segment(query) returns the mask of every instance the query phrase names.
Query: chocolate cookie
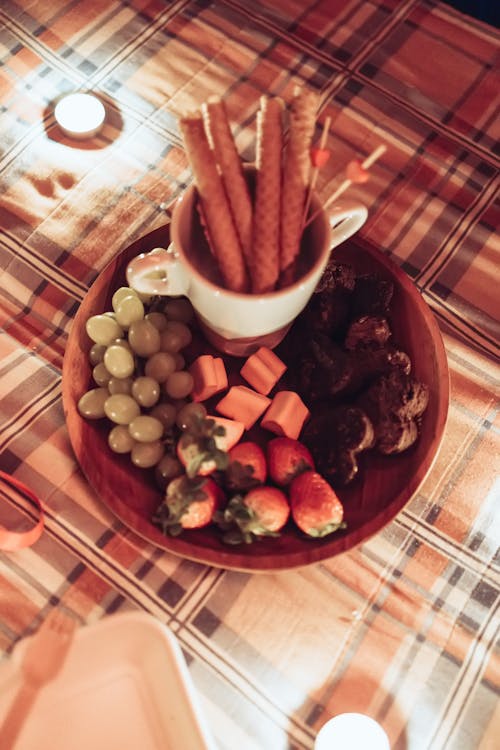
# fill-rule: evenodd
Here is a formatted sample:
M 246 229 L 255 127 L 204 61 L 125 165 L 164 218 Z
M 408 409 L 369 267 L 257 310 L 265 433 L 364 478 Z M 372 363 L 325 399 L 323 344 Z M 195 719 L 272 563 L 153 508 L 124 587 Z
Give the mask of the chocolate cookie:
M 314 455 L 317 469 L 333 486 L 340 486 L 345 485 L 352 481 L 358 472 L 359 468 L 358 461 L 359 454 L 372 446 L 374 441 L 374 432 L 372 424 L 368 416 L 360 408 L 353 406 L 339 406 L 311 419 L 305 428 L 302 439 Z
M 363 274 L 356 277 L 354 289 L 351 298 L 352 317 L 356 317 L 366 315 L 378 315 L 385 316 L 389 310 L 394 291 L 394 285 L 392 281 L 386 280 L 375 274 Z
M 348 328 L 344 343 L 347 350 L 352 351 L 363 349 L 378 349 L 384 346 L 389 340 L 391 336 L 391 331 L 387 319 L 381 316 L 367 315 L 358 318 L 352 321 Z
M 429 394 L 427 386 L 396 367 L 388 373 L 378 378 L 359 399 L 360 406 L 365 409 L 373 423 L 375 430 L 377 448 L 384 453 L 397 453 L 407 449 L 418 438 L 418 422 L 428 405 Z

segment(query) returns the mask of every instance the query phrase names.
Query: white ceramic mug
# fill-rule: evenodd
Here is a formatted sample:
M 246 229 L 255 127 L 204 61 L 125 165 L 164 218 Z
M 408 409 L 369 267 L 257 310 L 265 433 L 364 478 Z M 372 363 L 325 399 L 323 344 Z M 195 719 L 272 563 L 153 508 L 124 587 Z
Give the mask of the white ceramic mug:
M 173 296 L 186 295 L 191 302 L 207 340 L 222 352 L 238 356 L 247 356 L 261 346 L 275 347 L 282 339 L 294 320 L 307 304 L 327 264 L 331 250 L 357 232 L 366 221 L 367 208 L 359 204 L 345 204 L 327 211 L 322 210 L 318 197 L 314 195 L 311 202 L 311 214 L 319 213 L 306 229 L 302 242 L 301 256 L 307 259 L 302 275 L 291 285 L 279 290 L 262 294 L 237 293 L 223 287 L 218 273 L 216 261 L 211 254 L 203 234 L 196 208 L 197 192 L 192 184 L 175 204 L 171 224 L 171 244 L 168 249 L 156 248 L 149 253 L 140 255 L 129 263 L 126 274 L 128 285 L 142 293 Z

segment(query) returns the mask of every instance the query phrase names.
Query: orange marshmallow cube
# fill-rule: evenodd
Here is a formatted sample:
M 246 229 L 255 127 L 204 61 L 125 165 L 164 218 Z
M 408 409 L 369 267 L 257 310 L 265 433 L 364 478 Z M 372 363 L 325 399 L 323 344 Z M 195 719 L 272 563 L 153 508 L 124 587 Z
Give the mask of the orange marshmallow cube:
M 211 355 L 201 355 L 195 360 L 188 369 L 193 378 L 194 384 L 191 394 L 192 400 L 198 402 L 206 400 L 215 394 L 227 388 L 228 384 L 227 374 L 225 368 L 222 358 L 215 358 Z
M 268 407 L 271 402 L 271 399 L 245 386 L 232 386 L 216 407 L 217 411 L 227 417 L 243 423 L 248 431 Z
M 275 395 L 269 408 L 265 416 L 261 422 L 261 426 L 277 435 L 294 439 L 298 439 L 304 423 L 310 413 L 298 394 L 292 391 L 280 391 Z
M 254 354 L 250 355 L 240 371 L 243 378 L 257 391 L 262 394 L 267 395 L 288 368 L 285 364 L 273 351 L 266 347 L 260 347 Z

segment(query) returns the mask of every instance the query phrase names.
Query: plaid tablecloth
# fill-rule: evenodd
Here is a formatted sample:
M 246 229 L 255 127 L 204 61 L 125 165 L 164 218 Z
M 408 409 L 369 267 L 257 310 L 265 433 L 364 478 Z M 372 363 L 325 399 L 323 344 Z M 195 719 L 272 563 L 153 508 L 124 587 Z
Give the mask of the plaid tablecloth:
M 170 626 L 180 642 L 218 747 L 248 749 L 312 748 L 317 731 L 328 718 L 344 711 L 361 711 L 377 719 L 388 733 L 393 750 L 491 750 L 499 746 L 500 716 L 498 705 L 499 512 L 498 319 L 499 245 L 498 236 L 499 34 L 495 29 L 430 0 L 315 0 L 252 0 L 120 0 L 3 0 L 0 9 L 0 468 L 28 484 L 47 504 L 46 530 L 32 548 L 0 555 L 0 648 L 6 659 L 16 642 L 33 631 L 52 607 L 62 607 L 85 625 L 118 611 L 144 609 Z M 321 92 L 321 118 L 331 116 L 330 161 L 320 176 L 319 191 L 327 197 L 350 159 L 364 157 L 381 142 L 389 147 L 366 184 L 351 187 L 349 197 L 366 203 L 370 215 L 360 234 L 404 267 L 437 317 L 445 343 L 451 375 L 451 407 L 441 452 L 421 490 L 389 526 L 358 548 L 326 562 L 289 572 L 250 575 L 211 568 L 172 556 L 141 540 L 112 516 L 88 486 L 71 451 L 61 403 L 61 362 L 74 315 L 93 280 L 115 254 L 164 219 L 165 207 L 192 179 L 177 128 L 177 115 L 215 93 L 225 96 L 241 154 L 253 158 L 256 102 L 263 92 L 289 98 L 297 84 Z M 107 105 L 107 121 L 100 136 L 78 144 L 63 136 L 54 121 L 53 104 L 62 94 L 77 89 L 94 90 Z M 0 521 L 11 529 L 26 528 L 37 513 L 27 499 L 0 484 Z

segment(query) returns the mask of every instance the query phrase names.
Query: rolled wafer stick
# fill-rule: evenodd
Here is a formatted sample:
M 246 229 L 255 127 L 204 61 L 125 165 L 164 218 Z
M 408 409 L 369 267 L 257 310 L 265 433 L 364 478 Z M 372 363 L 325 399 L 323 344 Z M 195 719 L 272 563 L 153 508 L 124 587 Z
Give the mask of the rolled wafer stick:
M 257 117 L 257 142 L 256 146 L 257 166 L 253 229 L 253 250 L 254 258 L 251 271 L 253 292 L 262 293 L 271 291 L 275 288 L 279 275 L 280 266 L 279 261 L 280 217 L 282 128 L 282 102 L 278 99 L 263 96 L 260 101 L 260 107 Z
M 310 150 L 314 133 L 318 101 L 317 95 L 313 92 L 305 90 L 299 91 L 294 95 L 290 105 L 290 117 L 288 139 L 285 152 L 283 174 L 283 186 L 281 202 L 281 231 L 280 268 L 282 275 L 294 264 L 299 252 L 303 226 L 303 213 L 310 173 Z
M 187 154 L 192 170 L 213 250 L 226 286 L 232 291 L 243 292 L 248 291 L 248 279 L 242 251 L 222 181 L 215 162 L 213 153 L 208 142 L 201 113 L 195 112 L 180 118 L 179 124 Z
M 244 174 L 241 160 L 236 147 L 229 123 L 225 103 L 220 98 L 215 96 L 209 98 L 202 108 L 208 137 L 211 142 L 217 164 L 218 164 L 232 213 L 233 218 L 247 266 L 249 268 L 252 258 L 252 203 L 249 189 Z
M 326 209 L 342 194 L 349 188 L 352 183 L 351 179 L 345 179 L 334 192 L 326 201 L 319 210 L 307 219 L 305 226 L 307 226 L 314 221 L 321 212 Z M 384 154 L 388 147 L 382 144 L 372 151 L 360 165 L 362 169 L 367 170 Z

